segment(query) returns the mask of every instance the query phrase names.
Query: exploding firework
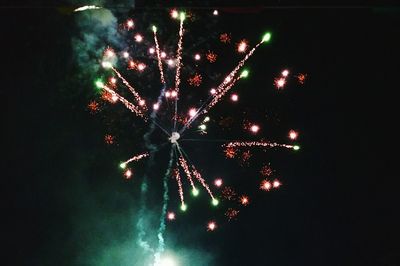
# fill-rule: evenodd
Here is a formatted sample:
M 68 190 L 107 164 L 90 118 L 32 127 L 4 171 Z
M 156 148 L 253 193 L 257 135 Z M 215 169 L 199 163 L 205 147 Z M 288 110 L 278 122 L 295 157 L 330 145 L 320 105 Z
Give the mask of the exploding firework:
M 250 201 L 249 196 L 237 193 L 231 186 L 223 186 L 222 178 L 216 179 L 214 183 L 215 187 L 211 189 L 201 172 L 191 160 L 185 149 L 184 138 L 184 134 L 191 129 L 201 135 L 207 134 L 207 127 L 210 117 L 206 116 L 228 93 L 232 102 L 236 102 L 240 99 L 237 93 L 229 93 L 233 87 L 249 76 L 249 71 L 243 67 L 260 46 L 269 42 L 271 38 L 271 33 L 266 33 L 258 43 L 251 47 L 248 41 L 244 39 L 238 43 L 236 49 L 243 57 L 232 70 L 223 73 L 222 77 L 209 92 L 209 97 L 201 102 L 198 106 L 181 110 L 181 103 L 187 108 L 187 103 L 182 101 L 187 99 L 180 94 L 188 88 L 183 88 L 186 82 L 182 82 L 182 72 L 188 75 L 187 83 L 194 87 L 199 87 L 208 78 L 199 74 L 205 72 L 186 68 L 185 51 L 185 21 L 188 17 L 186 13 L 171 9 L 170 16 L 179 22 L 179 27 L 177 35 L 178 40 L 174 51 L 160 50 L 166 48 L 159 37 L 157 27 L 152 24 L 152 38 L 148 38 L 147 34 L 131 31 L 137 29 L 138 22 L 131 19 L 126 20 L 123 29 L 130 32 L 130 40 L 138 47 L 145 46 L 145 53 L 149 58 L 141 56 L 136 56 L 130 47 L 117 51 L 110 47 L 105 48 L 100 64 L 108 74 L 107 83 L 100 79 L 95 82 L 97 88 L 102 91 L 102 98 L 111 103 L 121 104 L 149 128 L 144 138 L 144 152 L 137 154 L 120 164 L 125 178 L 130 180 L 133 176 L 133 170 L 127 168 L 128 164 L 134 164 L 147 158 L 151 163 L 154 159 L 154 154 L 160 150 L 162 146 L 168 145 L 170 152 L 170 157 L 167 169 L 163 178 L 163 202 L 159 229 L 157 234 L 159 242 L 158 248 L 154 252 L 155 260 L 160 262 L 160 255 L 164 250 L 164 240 L 165 220 L 172 221 L 176 219 L 175 211 L 166 212 L 169 198 L 168 189 L 168 179 L 172 177 L 176 181 L 180 204 L 180 209 L 184 212 L 188 210 L 188 206 L 185 202 L 185 196 L 187 192 L 185 185 L 189 184 L 192 197 L 198 197 L 202 193 L 200 189 L 204 189 L 210 200 L 211 206 L 217 207 L 219 203 L 218 195 L 211 191 L 216 188 L 224 200 L 233 202 L 240 207 L 247 206 Z M 224 141 L 223 147 L 227 158 L 239 157 L 243 163 L 248 163 L 252 156 L 251 149 L 257 149 L 284 148 L 298 150 L 300 146 L 262 141 L 236 141 L 230 142 Z M 132 79 L 125 77 L 127 73 L 143 78 L 155 69 L 157 76 L 156 81 L 160 87 L 159 96 L 154 100 L 147 99 L 140 94 L 145 90 L 138 84 L 133 84 Z M 260 188 L 267 191 L 282 186 L 278 180 L 270 181 L 266 179 L 261 182 Z M 150 143 L 150 136 L 157 128 L 164 136 L 164 143 L 159 145 Z M 190 54 L 192 64 L 198 67 L 207 62 L 203 59 L 203 53 Z M 246 128 L 253 136 L 262 133 L 260 124 L 249 123 Z M 275 81 L 275 86 L 281 89 L 284 85 L 289 72 L 282 72 L 282 77 Z M 229 220 L 237 217 L 239 211 L 237 207 L 229 209 L 224 213 Z M 218 55 L 209 50 L 204 57 L 210 63 L 214 63 Z M 219 41 L 226 44 L 230 43 L 231 38 L 230 34 L 224 33 L 219 36 Z M 88 109 L 93 113 L 98 112 L 99 106 L 95 100 L 88 104 Z M 217 227 L 216 221 L 210 221 L 207 225 L 207 231 L 214 231 Z M 112 145 L 115 141 L 114 136 L 106 135 L 105 142 Z M 265 169 L 263 176 L 268 177 L 272 174 Z M 147 186 L 146 179 L 144 179 L 142 188 Z M 219 11 L 215 10 L 212 15 L 217 16 Z M 119 68 L 124 64 L 125 72 Z M 122 63 L 118 62 L 119 57 L 123 58 Z M 151 67 L 153 59 L 155 67 Z M 236 120 L 232 118 L 231 124 Z M 194 15 L 189 16 L 194 20 Z M 143 188 L 142 193 L 147 193 Z M 170 71 L 175 72 L 172 76 Z

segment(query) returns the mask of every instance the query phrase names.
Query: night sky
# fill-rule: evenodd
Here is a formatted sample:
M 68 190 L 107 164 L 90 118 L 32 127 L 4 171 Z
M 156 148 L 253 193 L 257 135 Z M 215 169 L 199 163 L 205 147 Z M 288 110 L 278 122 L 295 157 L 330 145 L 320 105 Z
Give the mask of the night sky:
M 394 165 L 398 134 L 397 101 L 400 39 L 400 8 L 387 5 L 382 7 L 363 5 L 329 7 L 262 8 L 258 2 L 232 3 L 222 2 L 221 16 L 215 27 L 209 27 L 211 36 L 226 30 L 239 38 L 246 38 L 254 44 L 266 29 L 274 34 L 272 43 L 259 49 L 246 65 L 251 71 L 250 77 L 235 87 L 241 98 L 237 108 L 225 101 L 210 116 L 239 117 L 244 109 L 263 125 L 261 135 L 282 142 L 288 142 L 285 136 L 289 129 L 296 128 L 300 133 L 301 151 L 269 151 L 253 159 L 255 164 L 269 160 L 284 184 L 278 192 L 266 193 L 258 189 L 257 169 L 239 167 L 237 162 L 226 160 L 217 144 L 186 144 L 191 158 L 209 180 L 218 175 L 253 195 L 252 204 L 241 211 L 236 221 L 226 222 L 221 215 L 224 211 L 211 208 L 204 192 L 176 222 L 166 225 L 166 248 L 189 265 L 265 265 L 272 266 L 295 265 L 400 265 L 400 240 L 397 178 Z M 6 110 L 2 112 L 5 168 L 2 172 L 3 204 L 3 240 L 10 262 L 3 265 L 59 266 L 70 265 L 140 265 L 140 250 L 135 244 L 135 227 L 140 201 L 140 181 L 146 164 L 139 164 L 135 177 L 130 182 L 123 179 L 117 165 L 141 145 L 144 129 L 121 108 L 110 107 L 100 115 L 91 115 L 87 110 L 87 104 L 93 97 L 95 75 L 78 63 L 72 40 L 78 37 L 82 29 L 77 25 L 77 15 L 70 12 L 76 6 L 65 2 L 59 5 L 45 3 L 4 5 L 0 10 L 3 54 L 1 94 Z M 161 178 L 167 164 L 168 149 L 163 149 L 157 157 L 157 167 L 152 167 L 148 198 L 151 215 L 159 213 L 161 206 Z M 307 73 L 309 79 L 301 86 L 293 79 L 284 91 L 276 92 L 272 80 L 286 67 L 296 73 Z M 207 138 L 224 138 L 247 137 L 240 128 L 225 131 L 214 124 Z M 168 9 L 154 9 L 137 3 L 137 9 L 129 12 L 150 13 L 153 17 L 156 12 L 167 13 Z M 109 131 L 120 136 L 119 145 L 106 146 L 103 139 Z M 221 221 L 217 232 L 206 232 L 205 227 L 208 220 L 216 217 Z M 179 205 L 175 182 L 170 182 L 171 209 Z M 233 53 L 234 57 L 223 57 L 229 68 L 219 67 L 220 73 L 228 72 L 239 57 Z M 204 14 L 208 4 L 192 1 L 194 13 Z M 191 33 L 202 32 L 198 26 Z M 197 38 L 190 36 L 187 45 Z M 236 6 L 245 6 L 253 8 L 232 8 Z M 201 39 L 208 35 L 203 31 Z

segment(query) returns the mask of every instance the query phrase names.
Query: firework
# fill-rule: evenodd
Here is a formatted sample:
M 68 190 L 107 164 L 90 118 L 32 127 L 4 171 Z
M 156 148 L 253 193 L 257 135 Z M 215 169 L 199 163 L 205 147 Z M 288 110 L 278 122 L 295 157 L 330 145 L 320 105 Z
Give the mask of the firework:
M 84 6 L 74 9 L 74 12 L 80 12 L 84 11 L 89 10 L 101 9 L 103 7 L 99 7 L 94 5 L 86 5 L 88 6 Z
M 217 225 L 215 221 L 210 221 L 207 225 L 207 231 L 214 231 L 217 227 Z
M 104 140 L 106 144 L 111 145 L 114 143 L 114 137 L 111 135 L 107 134 L 106 136 L 105 134 Z
M 289 138 L 292 140 L 296 140 L 298 136 L 298 133 L 296 131 L 292 130 L 290 130 L 289 133 Z
M 202 81 L 202 76 L 200 74 L 196 73 L 196 74 L 188 79 L 188 83 L 192 86 L 198 87 L 198 85 L 199 87 Z
M 245 195 L 242 195 L 239 199 L 239 201 L 241 205 L 246 206 L 250 203 L 249 197 Z
M 260 185 L 260 189 L 261 189 L 265 191 L 269 191 L 272 187 L 272 186 L 271 182 L 266 179 L 264 181 L 263 179 Z
M 226 33 L 224 33 L 220 35 L 220 40 L 221 42 L 227 44 L 225 43 L 230 43 L 231 39 L 230 34 Z
M 94 114 L 98 112 L 99 110 L 99 105 L 96 101 L 93 101 L 89 102 L 88 106 L 87 106 L 91 114 Z
M 210 63 L 214 63 L 217 59 L 217 54 L 213 53 L 215 52 L 209 51 L 208 51 L 206 55 L 206 58 Z
M 171 221 L 175 220 L 176 216 L 174 212 L 168 212 L 167 217 L 167 219 Z
M 236 218 L 237 218 L 238 213 L 239 215 L 239 210 L 237 210 L 233 208 L 228 208 L 226 212 L 225 211 L 225 215 L 228 219 L 228 221 L 230 221 Z
M 214 181 L 214 185 L 217 187 L 221 187 L 223 183 L 223 180 L 220 178 L 219 178 Z

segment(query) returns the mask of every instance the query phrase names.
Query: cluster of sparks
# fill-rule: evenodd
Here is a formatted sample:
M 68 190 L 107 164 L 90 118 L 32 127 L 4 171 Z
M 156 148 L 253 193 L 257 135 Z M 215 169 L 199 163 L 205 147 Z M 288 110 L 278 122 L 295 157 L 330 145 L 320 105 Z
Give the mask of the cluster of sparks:
M 199 193 L 198 185 L 204 188 L 211 200 L 211 205 L 218 206 L 219 201 L 200 172 L 189 159 L 180 142 L 184 132 L 195 122 L 199 123 L 196 128 L 200 134 L 207 134 L 207 124 L 210 120 L 209 116 L 204 116 L 216 105 L 221 101 L 224 97 L 240 80 L 248 77 L 249 71 L 243 68 L 246 62 L 262 44 L 270 42 L 271 33 L 267 32 L 257 44 L 250 48 L 248 40 L 243 39 L 236 44 L 236 51 L 244 56 L 233 69 L 225 76 L 219 85 L 209 90 L 209 97 L 199 108 L 190 108 L 184 116 L 178 112 L 178 106 L 181 89 L 181 73 L 184 66 L 182 58 L 184 46 L 184 22 L 187 15 L 174 9 L 170 13 L 171 17 L 179 21 L 178 39 L 175 57 L 167 57 L 166 52 L 161 50 L 156 26 L 152 26 L 153 39 L 154 43 L 148 50 L 148 54 L 156 61 L 159 74 L 160 84 L 162 88 L 159 98 L 155 102 L 146 101 L 140 94 L 138 89 L 128 81 L 117 69 L 115 65 L 119 54 L 127 64 L 126 69 L 139 74 L 147 70 L 148 66 L 139 60 L 131 57 L 127 49 L 118 53 L 109 47 L 105 49 L 101 65 L 112 73 L 106 82 L 100 79 L 95 82 L 96 86 L 102 91 L 102 98 L 111 103 L 121 103 L 137 117 L 160 128 L 171 144 L 171 151 L 174 156 L 175 165 L 171 175 L 177 184 L 181 212 L 187 211 L 188 206 L 185 204 L 183 178 L 185 176 L 191 188 L 192 196 L 197 197 Z M 260 149 L 283 148 L 295 150 L 299 149 L 299 145 L 284 144 L 259 140 L 261 141 L 234 141 L 223 144 L 224 153 L 227 158 L 235 158 L 240 153 L 242 161 L 247 162 L 252 155 L 250 149 Z M 224 182 L 220 177 L 214 180 L 214 186 L 218 189 L 222 198 L 229 201 L 234 201 L 241 206 L 248 206 L 251 202 L 249 196 L 237 193 L 229 186 L 224 186 Z M 267 191 L 278 188 L 282 185 L 278 179 L 270 180 L 273 172 L 269 166 L 266 165 L 259 171 L 264 178 L 260 184 L 260 190 Z M 132 178 L 133 174 L 132 170 L 127 168 L 128 164 L 139 161 L 150 156 L 149 152 L 144 152 L 133 156 L 120 164 L 126 179 Z M 173 110 L 170 119 L 172 125 L 170 129 L 166 129 L 161 124 L 158 115 L 166 104 L 172 104 Z M 274 82 L 276 88 L 280 89 L 285 86 L 289 71 L 285 69 Z M 193 73 L 187 80 L 190 86 L 198 87 L 202 85 L 203 77 L 197 73 Z M 174 84 L 167 88 L 168 81 L 165 74 L 166 66 L 175 70 Z M 239 209 L 229 207 L 224 214 L 230 220 L 235 219 L 239 213 Z M 261 128 L 258 124 L 249 122 L 245 126 L 253 135 L 259 133 Z M 214 63 L 219 55 L 209 50 L 203 55 L 209 63 Z M 116 89 L 121 85 L 130 91 L 133 101 L 128 100 Z M 88 104 L 88 108 L 91 113 L 98 113 L 100 106 L 96 101 L 92 101 Z M 130 18 L 124 23 L 123 28 L 129 31 L 134 30 L 136 22 Z M 219 37 L 220 42 L 228 45 L 231 41 L 231 35 L 223 32 Z M 140 33 L 133 34 L 133 40 L 138 43 L 143 43 L 145 37 Z M 207 231 L 213 231 L 217 229 L 217 224 L 214 220 L 207 223 Z M 171 211 L 165 214 L 168 221 L 174 221 L 177 217 L 175 212 Z M 112 144 L 116 141 L 112 135 L 105 135 L 106 144 Z M 291 130 L 288 137 L 292 140 L 296 140 L 298 136 L 297 131 Z M 236 102 L 240 99 L 238 94 L 234 93 L 229 95 L 232 102 Z M 306 75 L 300 73 L 297 77 L 300 83 L 304 83 Z M 197 53 L 192 56 L 195 61 L 201 60 L 202 54 Z M 219 11 L 215 10 L 212 14 L 217 17 Z M 203 117 L 200 121 L 198 117 Z

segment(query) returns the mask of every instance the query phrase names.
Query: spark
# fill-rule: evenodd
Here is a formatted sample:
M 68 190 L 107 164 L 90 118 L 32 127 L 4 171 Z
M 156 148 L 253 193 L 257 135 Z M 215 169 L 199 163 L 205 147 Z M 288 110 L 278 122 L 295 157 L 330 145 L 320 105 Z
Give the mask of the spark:
M 277 188 L 281 186 L 281 184 L 279 180 L 275 179 L 272 184 L 273 188 Z
M 250 131 L 253 133 L 259 133 L 257 132 L 261 129 L 260 128 L 259 126 L 254 124 L 254 126 L 253 124 L 250 128 Z
M 143 36 L 139 34 L 136 34 L 134 37 L 135 41 L 138 42 L 142 42 L 143 40 Z
M 225 215 L 228 219 L 230 221 L 236 218 L 239 213 L 239 211 L 235 209 L 231 208 L 228 208 L 226 212 L 225 211 Z
M 214 231 L 217 227 L 217 225 L 215 221 L 210 221 L 207 225 L 207 230 L 210 231 Z
M 137 67 L 139 71 L 143 71 L 146 67 L 146 65 L 142 63 L 139 63 L 137 66 Z
M 210 94 L 214 95 L 215 93 L 216 95 L 216 90 L 217 89 L 213 88 L 210 90 Z
M 214 185 L 218 187 L 221 187 L 223 183 L 223 180 L 219 178 L 214 181 Z
M 231 97 L 231 99 L 233 102 L 237 102 L 238 100 L 238 95 L 236 94 L 232 94 Z
M 189 115 L 190 117 L 194 117 L 195 116 L 197 112 L 195 108 L 191 108 L 189 111 Z
M 292 130 L 290 130 L 289 133 L 289 138 L 293 140 L 296 140 L 298 136 L 298 133 L 296 131 Z
M 265 180 L 262 181 L 260 187 L 260 189 L 267 191 L 269 191 L 270 190 L 272 186 L 271 182 L 265 179 Z
M 282 74 L 283 77 L 287 77 L 289 73 L 289 70 L 285 69 L 286 70 L 283 70 L 281 74 Z
M 167 215 L 167 219 L 171 221 L 174 220 L 175 220 L 176 217 L 174 212 L 169 212 Z
M 160 58 L 165 58 L 166 57 L 166 53 L 165 52 L 161 52 L 160 56 L 162 57 Z
M 171 91 L 171 96 L 172 98 L 176 98 L 177 96 L 177 92 L 174 90 Z
M 126 22 L 126 25 L 128 29 L 132 29 L 134 26 L 134 21 L 132 19 L 128 19 Z
M 241 205 L 246 206 L 250 203 L 249 197 L 245 195 L 243 195 L 240 197 L 240 201 Z
M 250 148 L 251 147 L 255 147 L 270 148 L 279 147 L 297 150 L 300 147 L 286 144 L 281 144 L 273 142 L 259 141 L 251 141 L 247 142 L 230 142 L 224 146 L 227 148 L 233 148 L 246 147 Z
M 274 81 L 274 83 L 277 89 L 279 89 L 283 88 L 286 83 L 286 79 L 284 78 L 276 78 Z
M 103 7 L 99 7 L 94 5 L 88 5 L 84 6 L 74 9 L 74 12 L 80 12 L 88 10 L 100 9 Z
M 228 33 L 224 33 L 220 35 L 220 40 L 221 42 L 227 44 L 225 43 L 230 43 L 231 39 L 230 35 Z
M 219 14 L 218 11 L 219 10 L 214 10 L 213 13 L 214 16 L 217 16 Z
M 174 10 L 171 10 L 170 14 L 172 18 L 177 19 L 179 15 L 178 11 L 176 9 L 172 9 Z
M 125 51 L 124 53 L 123 51 L 123 57 L 125 58 L 129 58 L 129 53 Z
M 195 54 L 194 59 L 197 61 L 199 61 L 201 58 L 200 54 Z
M 126 179 L 130 179 L 132 176 L 132 171 L 129 169 L 127 169 L 124 174 L 124 175 Z
M 213 53 L 212 51 L 208 51 L 206 55 L 206 59 L 211 63 L 214 63 L 217 59 L 217 54 Z
M 247 41 L 246 40 L 242 40 L 241 42 L 237 44 L 237 50 L 240 54 L 241 53 L 247 52 L 246 51 L 248 47 Z
M 155 50 L 152 46 L 150 49 L 149 47 L 149 52 L 150 54 L 154 54 L 155 52 Z
M 270 32 L 268 32 L 263 36 L 262 40 L 262 44 L 264 42 L 269 42 L 272 36 Z
M 105 134 L 104 140 L 106 144 L 111 145 L 114 143 L 114 137 L 111 135 L 107 134 L 106 136 Z
M 159 109 L 159 105 L 160 104 L 156 103 L 154 104 L 153 105 L 153 110 L 158 110 Z
M 173 59 L 169 59 L 168 61 L 167 59 L 167 64 L 171 67 L 173 67 L 175 63 Z
M 148 152 L 144 152 L 146 153 L 139 154 L 132 157 L 126 161 L 120 164 L 121 169 L 122 168 L 125 168 L 128 163 L 132 162 L 136 162 L 144 158 L 149 157 L 149 153 Z
M 88 109 L 91 111 L 89 112 L 93 114 L 99 111 L 99 105 L 96 101 L 92 101 L 88 104 Z
M 108 58 L 111 58 L 115 56 L 115 53 L 113 49 L 111 48 L 107 48 L 104 53 L 104 56 Z

